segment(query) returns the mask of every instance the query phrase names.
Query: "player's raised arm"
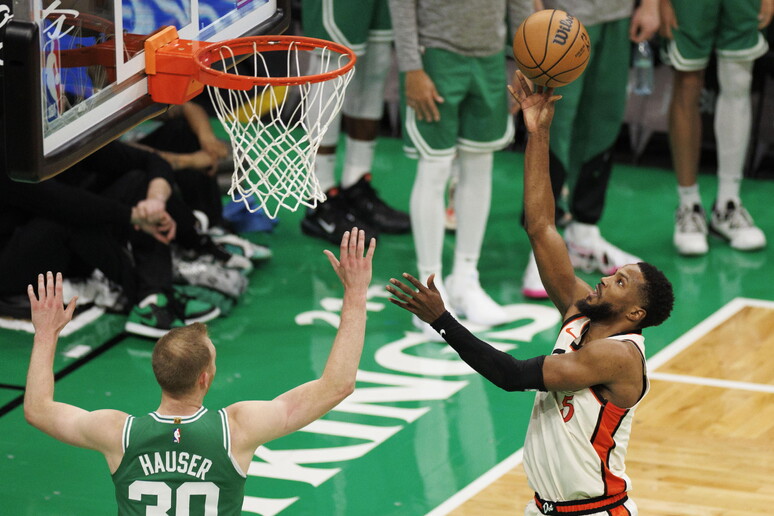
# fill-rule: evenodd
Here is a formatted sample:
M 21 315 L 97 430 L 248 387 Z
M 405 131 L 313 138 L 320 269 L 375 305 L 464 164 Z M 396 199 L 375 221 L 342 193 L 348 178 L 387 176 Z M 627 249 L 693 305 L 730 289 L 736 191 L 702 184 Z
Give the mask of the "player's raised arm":
M 112 472 L 116 469 L 122 456 L 121 431 L 127 414 L 113 410 L 101 410 L 90 412 L 72 405 L 54 401 L 54 384 L 53 363 L 59 334 L 72 318 L 76 303 L 76 298 L 71 299 L 65 309 L 62 294 L 62 274 L 57 272 L 56 281 L 52 272 L 39 274 L 36 296 L 34 286 L 29 285 L 28 290 L 35 333 L 24 397 L 24 412 L 26 420 L 33 426 L 56 439 L 71 445 L 97 450 L 105 455 Z
M 259 445 L 297 430 L 321 417 L 353 392 L 364 341 L 366 320 L 366 298 L 372 272 L 372 259 L 376 246 L 376 240 L 372 238 L 366 251 L 365 231 L 354 228 L 343 235 L 338 259 L 329 251 L 324 251 L 334 270 L 343 283 L 344 293 L 340 324 L 330 353 L 321 377 L 290 390 L 269 402 L 251 401 L 240 402 L 227 407 L 232 435 L 232 450 L 239 463 L 247 462 Z
M 533 249 L 543 285 L 552 301 L 565 317 L 572 308 L 574 302 L 592 289 L 576 277 L 564 242 L 555 225 L 555 206 L 549 175 L 549 145 L 550 127 L 554 112 L 554 103 L 562 97 L 553 95 L 553 88 L 538 87 L 534 93 L 521 72 L 517 70 L 510 92 L 521 108 L 526 128 L 529 134 L 524 161 L 524 195 L 525 227 Z

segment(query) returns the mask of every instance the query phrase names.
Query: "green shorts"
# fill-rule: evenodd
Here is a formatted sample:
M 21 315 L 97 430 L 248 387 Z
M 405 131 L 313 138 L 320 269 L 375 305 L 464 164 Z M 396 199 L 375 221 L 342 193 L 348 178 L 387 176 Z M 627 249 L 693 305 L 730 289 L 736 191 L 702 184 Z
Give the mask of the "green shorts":
M 305 36 L 327 40 L 342 44 L 353 50 L 356 55 L 364 55 L 367 40 L 386 42 L 391 42 L 393 38 L 391 19 L 387 0 L 303 0 L 302 7 L 302 25 Z
M 768 51 L 768 43 L 757 27 L 761 0 L 671 0 L 677 20 L 678 28 L 672 29 L 673 39 L 665 46 L 669 62 L 679 71 L 693 71 L 705 69 L 714 48 L 719 58 L 736 61 L 750 61 L 756 59 Z
M 404 117 L 404 149 L 409 156 L 416 157 L 420 155 L 424 158 L 443 158 L 455 155 L 457 147 L 472 152 L 489 152 L 499 150 L 507 146 L 514 137 L 513 119 L 509 112 L 504 51 L 488 57 L 467 57 L 441 49 L 427 48 L 422 58 L 424 70 L 431 78 L 444 102 L 437 104 L 441 121 L 435 122 L 420 121 L 416 118 L 414 110 L 405 105 L 405 74 L 401 74 L 400 87 L 401 106 Z

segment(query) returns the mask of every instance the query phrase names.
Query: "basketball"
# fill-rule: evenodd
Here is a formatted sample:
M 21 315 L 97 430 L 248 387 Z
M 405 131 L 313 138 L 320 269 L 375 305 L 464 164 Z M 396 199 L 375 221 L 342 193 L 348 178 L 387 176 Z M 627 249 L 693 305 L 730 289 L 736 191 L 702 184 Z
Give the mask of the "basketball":
M 545 9 L 534 13 L 524 20 L 518 28 L 513 41 L 513 51 L 518 67 L 526 77 L 536 84 L 549 87 L 558 87 L 568 84 L 579 77 L 587 65 L 590 55 L 591 46 L 589 37 L 585 28 L 577 18 L 561 10 Z

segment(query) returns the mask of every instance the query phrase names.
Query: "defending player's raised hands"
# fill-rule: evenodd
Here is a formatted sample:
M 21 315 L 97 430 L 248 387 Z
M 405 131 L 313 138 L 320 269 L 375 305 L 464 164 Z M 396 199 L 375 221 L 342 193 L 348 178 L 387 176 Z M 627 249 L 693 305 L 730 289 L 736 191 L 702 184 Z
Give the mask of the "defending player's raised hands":
M 390 279 L 391 284 L 386 287 L 387 291 L 394 295 L 398 299 L 392 298 L 388 298 L 392 303 L 416 315 L 424 322 L 431 323 L 440 317 L 446 310 L 443 300 L 434 282 L 435 275 L 431 274 L 428 279 L 426 287 L 419 280 L 407 273 L 403 273 L 403 277 L 415 287 L 415 290 L 395 278 Z
M 359 287 L 367 289 L 371 281 L 372 269 L 372 259 L 376 246 L 376 239 L 372 237 L 366 252 L 365 247 L 365 231 L 355 227 L 350 231 L 343 233 L 338 260 L 330 250 L 324 251 L 336 273 L 344 285 L 345 290 Z
M 37 296 L 34 287 L 30 284 L 27 289 L 31 307 L 31 319 L 37 335 L 46 335 L 52 337 L 56 337 L 72 318 L 76 306 L 77 296 L 73 297 L 65 309 L 63 301 L 63 280 L 61 272 L 56 274 L 56 281 L 53 274 L 50 270 L 46 275 L 38 274 Z
M 538 86 L 534 93 L 532 87 L 519 69 L 514 74 L 512 84 L 508 86 L 509 91 L 520 107 L 526 128 L 529 133 L 533 133 L 542 130 L 547 130 L 550 126 L 554 111 L 554 105 L 557 100 L 561 99 L 561 95 L 553 95 L 554 89 Z

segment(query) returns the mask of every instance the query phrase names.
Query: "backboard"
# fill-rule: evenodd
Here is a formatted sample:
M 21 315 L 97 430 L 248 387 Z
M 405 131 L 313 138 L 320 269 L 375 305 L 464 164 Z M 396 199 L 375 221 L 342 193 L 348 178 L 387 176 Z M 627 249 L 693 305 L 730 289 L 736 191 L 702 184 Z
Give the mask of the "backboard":
M 171 25 L 177 28 L 180 38 L 212 42 L 246 36 L 283 33 L 290 24 L 290 0 L 0 0 L 0 90 L 3 94 L 4 149 L 6 171 L 13 179 L 32 182 L 44 180 L 60 172 L 141 122 L 164 111 L 168 105 L 154 103 L 148 94 L 148 82 L 145 73 L 144 40 L 160 28 Z

